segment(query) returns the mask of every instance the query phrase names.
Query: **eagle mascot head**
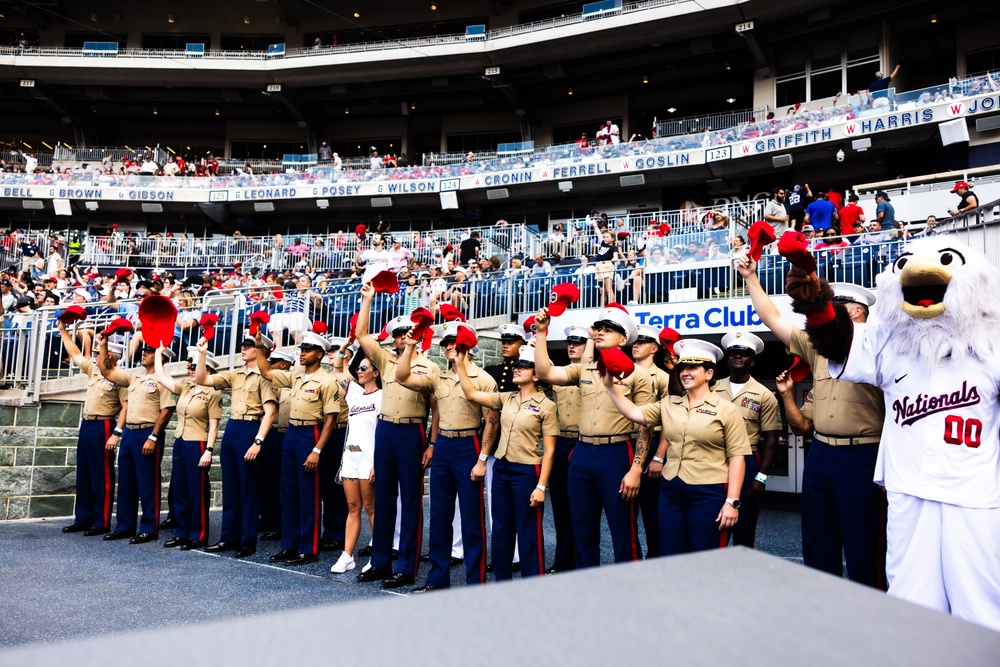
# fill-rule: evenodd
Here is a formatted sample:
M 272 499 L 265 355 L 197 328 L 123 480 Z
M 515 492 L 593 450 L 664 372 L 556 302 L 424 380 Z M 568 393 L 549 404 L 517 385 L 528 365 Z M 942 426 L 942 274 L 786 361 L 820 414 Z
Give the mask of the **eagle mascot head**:
M 900 355 L 914 357 L 931 365 L 949 357 L 960 362 L 970 356 L 986 363 L 997 363 L 997 343 L 1000 332 L 1000 279 L 997 267 L 991 265 L 983 253 L 960 243 L 953 236 L 936 236 L 917 240 L 906 245 L 894 262 L 877 277 L 878 299 L 873 309 L 873 319 L 893 329 L 892 344 Z

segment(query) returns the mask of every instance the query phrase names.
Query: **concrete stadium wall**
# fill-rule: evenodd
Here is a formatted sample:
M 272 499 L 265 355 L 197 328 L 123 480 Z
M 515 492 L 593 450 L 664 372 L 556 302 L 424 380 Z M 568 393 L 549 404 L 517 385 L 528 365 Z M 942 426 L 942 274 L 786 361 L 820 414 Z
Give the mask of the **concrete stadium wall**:
M 69 400 L 45 400 L 39 405 L 18 407 L 0 406 L 0 520 L 72 516 L 75 508 L 76 448 L 83 401 Z M 219 448 L 229 413 L 230 392 L 223 392 L 223 417 L 210 474 L 212 493 L 212 507 L 221 507 L 221 469 L 218 463 Z M 162 494 L 164 511 L 171 469 L 173 433 L 176 423 L 176 416 L 168 425 L 162 466 L 163 476 Z M 500 356 L 499 340 L 492 338 L 481 338 L 480 345 L 482 366 L 498 363 Z M 439 347 L 435 346 L 430 351 L 431 359 L 444 368 L 445 363 Z

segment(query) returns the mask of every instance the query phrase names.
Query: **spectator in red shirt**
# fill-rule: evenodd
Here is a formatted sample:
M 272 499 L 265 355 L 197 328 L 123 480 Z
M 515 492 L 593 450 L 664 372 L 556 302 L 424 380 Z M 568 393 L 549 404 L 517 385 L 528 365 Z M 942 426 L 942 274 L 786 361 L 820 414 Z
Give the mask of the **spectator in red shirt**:
M 844 203 L 842 195 L 834 189 L 832 187 L 827 193 L 827 198 L 830 202 L 834 204 L 839 211 L 844 205 Z
M 577 148 L 584 149 L 589 147 L 589 143 L 586 132 L 585 132 L 581 134 L 581 136 L 575 143 Z
M 865 222 L 865 215 L 863 209 L 856 203 L 860 200 L 857 195 L 852 193 L 848 199 L 850 203 L 839 210 L 840 221 L 841 225 L 841 233 L 845 235 L 855 234 L 854 225 L 859 222 Z

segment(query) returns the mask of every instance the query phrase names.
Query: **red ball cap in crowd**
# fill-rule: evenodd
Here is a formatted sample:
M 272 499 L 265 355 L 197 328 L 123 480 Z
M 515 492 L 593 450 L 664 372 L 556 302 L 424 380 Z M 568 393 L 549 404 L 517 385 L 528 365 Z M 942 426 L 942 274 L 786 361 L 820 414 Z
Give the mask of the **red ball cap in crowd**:
M 415 340 L 420 340 L 433 324 L 434 320 L 433 314 L 426 307 L 419 307 L 410 312 L 410 318 L 413 323 L 413 327 L 410 331 L 411 337 Z
M 399 289 L 399 285 L 397 277 L 394 272 L 387 270 L 383 270 L 378 273 L 372 278 L 371 283 L 376 293 L 388 293 L 392 294 L 397 293 Z
M 751 244 L 750 255 L 755 262 L 760 260 L 764 247 L 772 243 L 776 240 L 775 230 L 770 224 L 764 221 L 757 221 L 752 224 L 748 231 L 748 237 Z
M 663 328 L 660 332 L 658 337 L 661 345 L 671 356 L 676 356 L 676 353 L 674 349 L 674 344 L 681 340 L 681 335 L 675 330 L 671 328 Z
M 66 325 L 72 324 L 75 322 L 85 320 L 87 317 L 86 311 L 82 307 L 75 305 L 71 305 L 64 310 L 57 319 Z
M 955 193 L 962 188 L 966 189 L 970 189 L 971 187 L 969 183 L 962 181 L 958 181 L 960 182 L 956 182 L 950 193 Z
M 561 316 L 570 304 L 578 301 L 580 296 L 579 288 L 571 282 L 563 282 L 554 286 L 550 294 L 550 304 L 548 307 L 548 314 L 553 317 Z
M 325 335 L 328 331 L 328 327 L 326 323 L 322 320 L 318 320 L 313 322 L 311 332 L 320 335 Z
M 787 259 L 791 263 L 807 273 L 812 273 L 816 271 L 817 265 L 815 259 L 808 249 L 808 241 L 801 232 L 797 232 L 792 230 L 786 230 L 778 242 L 778 248 L 779 254 Z
M 466 317 L 461 312 L 461 311 L 451 304 L 444 303 L 439 306 L 439 311 L 442 317 L 446 321 L 456 321 L 466 322 Z
M 629 237 L 631 232 L 624 230 L 617 232 L 617 238 L 620 239 L 624 239 Z
M 804 360 L 796 356 L 791 366 L 788 370 L 789 376 L 794 382 L 798 383 L 803 381 L 811 374 L 811 369 L 808 363 Z
M 631 375 L 635 369 L 635 365 L 632 359 L 619 348 L 611 348 L 604 350 L 595 350 L 597 369 L 600 375 L 610 374 L 613 377 L 620 380 Z
M 456 337 L 456 349 L 460 351 L 467 351 L 475 347 L 478 343 L 478 339 L 475 330 L 471 327 L 465 324 L 458 326 Z
M 355 312 L 351 317 L 349 321 L 349 339 L 356 339 L 356 329 L 359 313 Z
M 355 233 L 359 238 L 363 238 L 366 234 L 366 226 L 363 224 L 358 224 L 355 229 Z
M 670 234 L 671 230 L 669 223 L 661 223 L 657 230 L 657 237 L 664 237 Z
M 138 316 L 142 326 L 143 342 L 150 347 L 157 348 L 161 346 L 169 347 L 173 339 L 177 315 L 177 308 L 169 298 L 161 295 L 150 295 L 143 299 L 138 310 Z
M 256 311 L 251 313 L 249 317 L 250 322 L 249 329 L 250 336 L 254 336 L 259 332 L 261 324 L 266 324 L 270 322 L 270 315 L 264 311 Z
M 536 332 L 535 316 L 531 315 L 524 321 L 523 326 L 525 333 L 532 335 Z
M 206 341 L 210 340 L 214 337 L 215 327 L 219 320 L 218 315 L 211 313 L 206 313 L 200 319 L 199 324 L 202 330 L 202 335 Z
M 118 333 L 134 333 L 134 328 L 131 322 L 127 319 L 123 317 L 119 317 L 112 321 L 111 321 L 107 328 L 100 332 L 102 336 L 106 337 Z

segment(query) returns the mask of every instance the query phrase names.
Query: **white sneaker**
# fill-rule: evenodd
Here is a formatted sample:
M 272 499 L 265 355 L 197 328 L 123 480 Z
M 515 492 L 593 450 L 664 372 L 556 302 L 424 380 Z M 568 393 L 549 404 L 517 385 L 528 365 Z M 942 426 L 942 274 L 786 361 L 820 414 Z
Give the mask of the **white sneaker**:
M 330 571 L 333 573 L 344 573 L 355 568 L 355 562 L 353 558 L 345 552 L 343 552 L 336 563 L 332 566 Z

